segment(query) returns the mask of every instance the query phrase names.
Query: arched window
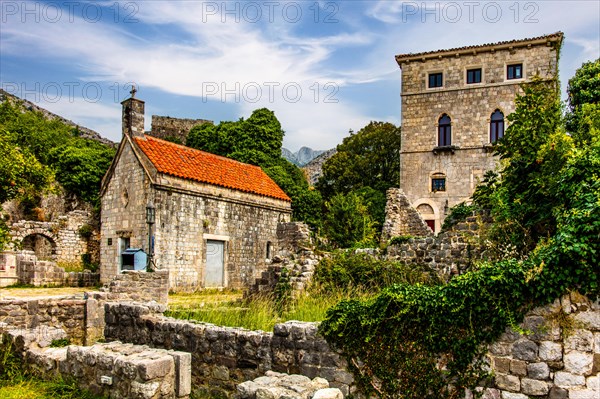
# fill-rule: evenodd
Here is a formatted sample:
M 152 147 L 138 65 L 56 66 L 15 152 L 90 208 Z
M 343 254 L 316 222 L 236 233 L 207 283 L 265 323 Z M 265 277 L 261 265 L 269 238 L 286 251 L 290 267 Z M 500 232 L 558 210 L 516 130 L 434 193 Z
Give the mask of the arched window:
M 438 122 L 438 146 L 451 146 L 451 118 L 447 114 L 443 114 L 440 118 Z
M 490 142 L 493 143 L 502 138 L 504 134 L 504 117 L 503 113 L 499 110 L 495 110 L 495 112 L 491 115 L 490 126 Z

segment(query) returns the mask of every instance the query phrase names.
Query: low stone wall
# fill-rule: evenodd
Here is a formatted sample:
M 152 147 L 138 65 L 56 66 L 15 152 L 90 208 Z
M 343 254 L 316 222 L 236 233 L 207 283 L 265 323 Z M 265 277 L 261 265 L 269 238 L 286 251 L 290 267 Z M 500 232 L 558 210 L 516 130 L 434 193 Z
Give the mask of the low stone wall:
M 300 375 L 291 375 L 271 371 L 267 371 L 265 375 L 254 380 L 245 382 L 238 385 L 235 399 L 247 399 L 270 398 L 281 399 L 285 398 L 294 399 L 344 399 L 341 391 L 335 388 L 329 388 L 329 384 L 327 380 L 317 377 L 313 379 Z
M 67 347 L 55 348 L 49 347 L 53 339 L 67 338 L 63 330 L 53 328 L 45 329 L 38 328 L 30 330 L 21 330 L 9 329 L 4 332 L 2 342 L 3 350 L 11 350 L 22 359 L 29 370 L 42 377 L 62 376 L 75 379 L 79 386 L 95 394 L 110 397 L 117 397 L 147 399 L 160 399 L 189 398 L 191 391 L 190 365 L 191 358 L 189 353 L 169 351 L 115 342 L 84 347 L 71 345 Z
M 0 322 L 4 322 L 13 328 L 24 329 L 30 329 L 42 326 L 46 328 L 50 327 L 55 328 L 59 328 L 65 331 L 70 339 L 75 343 L 84 343 L 86 335 L 86 299 L 81 298 L 77 299 L 73 297 L 55 297 L 39 299 L 33 298 L 11 299 L 0 299 Z
M 168 301 L 169 283 L 169 270 L 158 270 L 153 272 L 135 271 L 124 271 L 116 276 L 113 280 L 106 284 L 107 289 L 112 295 L 107 299 L 112 300 L 117 299 L 123 301 L 146 302 L 155 301 L 166 305 Z
M 30 284 L 36 286 L 58 286 L 81 287 L 89 287 L 98 285 L 100 280 L 100 275 L 86 270 L 82 272 L 66 272 L 54 262 L 50 261 L 43 261 L 39 260 L 33 251 L 22 251 L 18 252 L 10 251 L 0 252 L 0 287 L 6 286 L 18 283 L 23 284 Z
M 338 388 L 346 395 L 353 391 L 353 376 L 347 372 L 345 360 L 329 348 L 325 340 L 317 335 L 317 323 L 288 322 L 276 325 L 273 333 L 258 331 L 251 331 L 239 328 L 230 328 L 167 318 L 147 307 L 140 305 L 107 303 L 105 308 L 106 314 L 106 322 L 105 335 L 107 340 L 116 340 L 181 351 L 190 352 L 192 356 L 192 375 L 193 385 L 214 395 L 224 394 L 229 395 L 234 394 L 236 384 L 254 379 L 263 375 L 269 370 L 295 374 L 301 374 L 310 378 L 321 377 L 329 381 L 332 387 Z

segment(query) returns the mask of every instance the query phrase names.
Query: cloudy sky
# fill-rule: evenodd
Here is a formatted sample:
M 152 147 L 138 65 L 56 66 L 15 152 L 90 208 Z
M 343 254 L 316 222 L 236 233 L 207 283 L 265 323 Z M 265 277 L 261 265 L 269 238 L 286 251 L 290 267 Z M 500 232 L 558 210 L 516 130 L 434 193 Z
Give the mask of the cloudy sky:
M 262 107 L 274 110 L 286 133 L 283 145 L 294 151 L 304 145 L 320 150 L 335 147 L 350 130 L 358 130 L 372 119 L 400 123 L 400 72 L 393 55 L 531 37 L 563 31 L 566 36 L 559 65 L 563 91 L 569 78 L 582 63 L 600 57 L 600 1 L 440 1 L 434 2 L 385 0 L 355 1 L 178 1 L 156 0 L 132 1 L 20 1 L 1 0 L 0 5 L 0 81 L 2 88 L 94 130 L 114 141 L 120 141 L 120 102 L 128 97 L 131 83 L 139 87 L 137 97 L 146 101 L 146 129 L 150 129 L 150 115 L 209 119 L 217 122 L 248 117 L 253 110 Z

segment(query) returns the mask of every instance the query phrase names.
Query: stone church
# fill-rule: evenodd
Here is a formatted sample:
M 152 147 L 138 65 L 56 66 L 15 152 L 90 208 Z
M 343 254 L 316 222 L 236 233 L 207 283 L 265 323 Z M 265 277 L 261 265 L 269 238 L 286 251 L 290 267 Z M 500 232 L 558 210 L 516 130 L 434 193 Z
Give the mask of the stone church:
M 515 98 L 520 89 L 520 84 L 530 81 L 535 75 L 545 79 L 556 79 L 558 71 L 558 58 L 563 36 L 561 32 L 540 37 L 412 54 L 396 55 L 396 61 L 402 72 L 401 104 L 402 110 L 401 121 L 400 188 L 431 230 L 439 232 L 449 208 L 469 199 L 485 172 L 496 168 L 499 159 L 492 154 L 494 143 L 503 137 L 506 126 L 506 116 L 515 110 Z
M 180 291 L 214 287 L 242 288 L 251 285 L 266 267 L 266 259 L 271 257 L 277 242 L 277 225 L 281 222 L 289 222 L 291 215 L 291 200 L 279 186 L 258 167 L 187 147 L 144 134 L 144 102 L 136 98 L 133 90 L 132 97 L 123 102 L 123 136 L 114 160 L 102 182 L 101 191 L 101 282 L 109 281 L 123 270 L 133 268 L 131 260 L 142 263 L 138 249 L 153 255 L 153 269 L 170 270 L 169 284 L 171 289 Z

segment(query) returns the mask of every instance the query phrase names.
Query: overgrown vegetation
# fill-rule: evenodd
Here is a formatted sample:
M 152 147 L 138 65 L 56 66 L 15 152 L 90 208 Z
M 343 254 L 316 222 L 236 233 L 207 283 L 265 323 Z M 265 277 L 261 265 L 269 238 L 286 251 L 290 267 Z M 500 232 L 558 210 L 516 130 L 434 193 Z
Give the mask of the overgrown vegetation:
M 323 164 L 323 175 L 316 186 L 326 201 L 325 224 L 324 233 L 334 246 L 343 247 L 374 245 L 383 224 L 385 216 L 386 192 L 388 188 L 396 186 L 399 178 L 400 161 L 398 149 L 400 148 L 400 128 L 388 122 L 371 122 L 356 133 L 351 132 L 337 148 L 337 153 Z M 347 232 L 342 231 L 344 227 L 349 228 Z
M 485 383 L 488 376 L 482 357 L 488 344 L 497 339 L 508 326 L 516 327 L 527 310 L 546 304 L 572 290 L 594 297 L 600 295 L 600 117 L 596 104 L 580 105 L 581 113 L 570 116 L 579 128 L 585 125 L 585 131 L 572 135 L 567 134 L 560 113 L 557 82 L 535 81 L 523 86 L 524 93 L 516 99 L 516 110 L 509 118 L 511 124 L 496 147 L 503 166 L 500 175 L 489 174 L 473 198 L 477 205 L 490 210 L 495 221 L 490 233 L 499 243 L 516 249 L 515 257 L 495 263 L 484 263 L 444 285 L 398 284 L 383 290 L 379 295 L 366 301 L 354 299 L 343 301 L 328 312 L 328 317 L 321 325 L 321 331 L 329 342 L 345 354 L 365 392 L 385 397 L 418 399 L 460 398 L 466 389 Z M 580 98 L 574 92 L 570 98 Z
M 7 100 L 0 104 L 0 187 L 0 203 L 13 199 L 18 199 L 25 215 L 43 220 L 44 216 L 39 207 L 41 194 L 51 191 L 58 191 L 57 182 L 63 187 L 67 193 L 98 207 L 100 182 L 115 153 L 114 149 L 97 141 L 81 138 L 77 129 L 56 120 L 47 120 L 41 113 L 24 109 L 22 104 L 16 103 Z M 1 221 L 0 226 L 0 250 L 7 242 L 8 236 L 5 223 Z

